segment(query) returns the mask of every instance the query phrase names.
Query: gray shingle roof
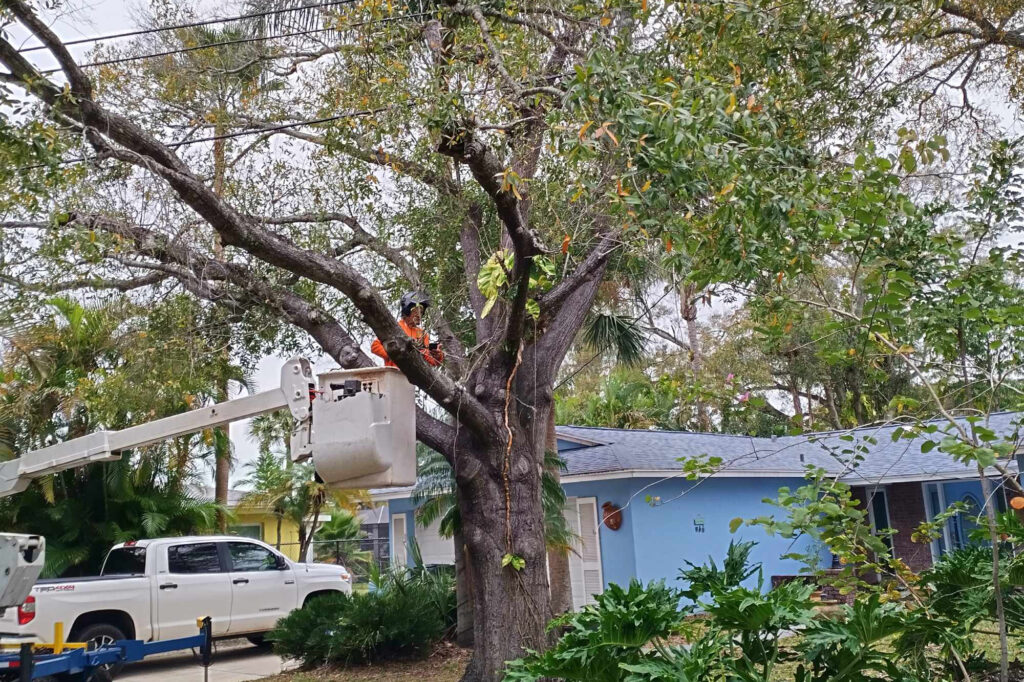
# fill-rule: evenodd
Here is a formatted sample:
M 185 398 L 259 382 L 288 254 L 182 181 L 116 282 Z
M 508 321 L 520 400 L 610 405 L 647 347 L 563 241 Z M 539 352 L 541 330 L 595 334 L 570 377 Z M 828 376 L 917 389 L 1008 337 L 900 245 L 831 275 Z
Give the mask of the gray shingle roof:
M 920 449 L 926 440 L 940 440 L 949 426 L 947 422 L 934 421 L 939 431 L 931 435 L 893 440 L 897 424 L 847 430 L 771 438 L 687 432 L 649 431 L 571 426 L 558 427 L 559 437 L 600 443 L 561 452 L 570 476 L 631 471 L 681 471 L 680 458 L 701 457 L 719 457 L 723 461 L 721 474 L 731 476 L 802 476 L 807 465 L 817 466 L 836 474 L 849 484 L 901 480 L 971 476 L 975 466 L 962 464 L 936 448 L 924 454 Z M 1014 437 L 1018 422 L 1024 420 L 1024 413 L 998 413 L 992 415 L 988 427 L 1003 437 Z M 855 466 L 850 465 L 855 456 L 864 458 Z
M 193 496 L 201 500 L 208 501 L 213 501 L 215 498 L 215 488 L 208 486 L 193 486 L 190 491 Z M 228 489 L 228 506 L 231 507 L 237 506 L 249 491 L 238 489 Z

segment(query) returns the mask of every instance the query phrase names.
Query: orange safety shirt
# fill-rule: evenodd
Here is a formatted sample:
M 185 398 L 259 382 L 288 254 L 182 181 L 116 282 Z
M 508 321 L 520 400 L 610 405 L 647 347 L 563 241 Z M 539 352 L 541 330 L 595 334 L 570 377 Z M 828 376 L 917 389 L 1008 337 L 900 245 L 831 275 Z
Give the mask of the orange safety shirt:
M 438 349 L 432 352 L 429 348 L 429 337 L 422 328 L 412 326 L 406 323 L 404 319 L 400 319 L 398 324 L 407 335 L 414 340 L 424 358 L 431 366 L 440 366 L 445 358 L 442 350 Z M 392 367 L 397 366 L 390 359 L 380 340 L 376 338 L 371 345 L 371 352 L 385 360 L 385 366 Z

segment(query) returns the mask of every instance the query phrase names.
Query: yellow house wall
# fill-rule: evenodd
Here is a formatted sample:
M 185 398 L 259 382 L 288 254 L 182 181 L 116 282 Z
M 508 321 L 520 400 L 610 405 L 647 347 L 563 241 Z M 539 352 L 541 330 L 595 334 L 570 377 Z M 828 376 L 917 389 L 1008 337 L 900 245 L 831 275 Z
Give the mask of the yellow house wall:
M 234 514 L 235 520 L 229 525 L 241 525 L 260 524 L 262 528 L 262 537 L 263 541 L 276 547 L 280 544 L 280 551 L 293 560 L 299 561 L 299 543 L 298 528 L 296 524 L 287 518 L 281 520 L 281 538 L 277 538 L 277 519 L 272 513 L 256 511 L 243 511 L 235 510 Z

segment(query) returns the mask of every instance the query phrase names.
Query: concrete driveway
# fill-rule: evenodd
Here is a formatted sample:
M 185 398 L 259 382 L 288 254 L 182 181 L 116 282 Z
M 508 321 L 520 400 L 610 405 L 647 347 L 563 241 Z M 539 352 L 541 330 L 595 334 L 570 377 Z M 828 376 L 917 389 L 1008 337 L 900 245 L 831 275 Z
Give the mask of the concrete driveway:
M 209 673 L 209 682 L 246 682 L 277 674 L 297 666 L 295 662 L 286 663 L 267 649 L 253 646 L 246 639 L 215 642 L 215 651 Z M 189 652 L 176 652 L 153 657 L 127 666 L 117 678 L 117 682 L 204 682 L 204 672 L 197 657 Z

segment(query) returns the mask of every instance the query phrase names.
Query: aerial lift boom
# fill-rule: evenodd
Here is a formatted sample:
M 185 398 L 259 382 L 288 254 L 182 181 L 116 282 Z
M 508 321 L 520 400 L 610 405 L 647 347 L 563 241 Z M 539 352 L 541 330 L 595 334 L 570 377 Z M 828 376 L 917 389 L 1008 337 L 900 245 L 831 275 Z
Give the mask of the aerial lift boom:
M 33 479 L 96 462 L 119 460 L 124 451 L 287 408 L 296 422 L 290 442 L 293 461 L 311 460 L 318 478 L 332 488 L 363 488 L 413 485 L 416 477 L 415 433 L 415 394 L 413 388 L 398 369 L 383 367 L 331 371 L 314 376 L 310 363 L 304 358 L 293 358 L 284 364 L 278 388 L 115 431 L 101 431 L 33 451 L 0 464 L 0 498 L 24 491 Z M 44 545 L 42 537 L 0 534 L 0 609 L 22 603 L 41 570 Z

